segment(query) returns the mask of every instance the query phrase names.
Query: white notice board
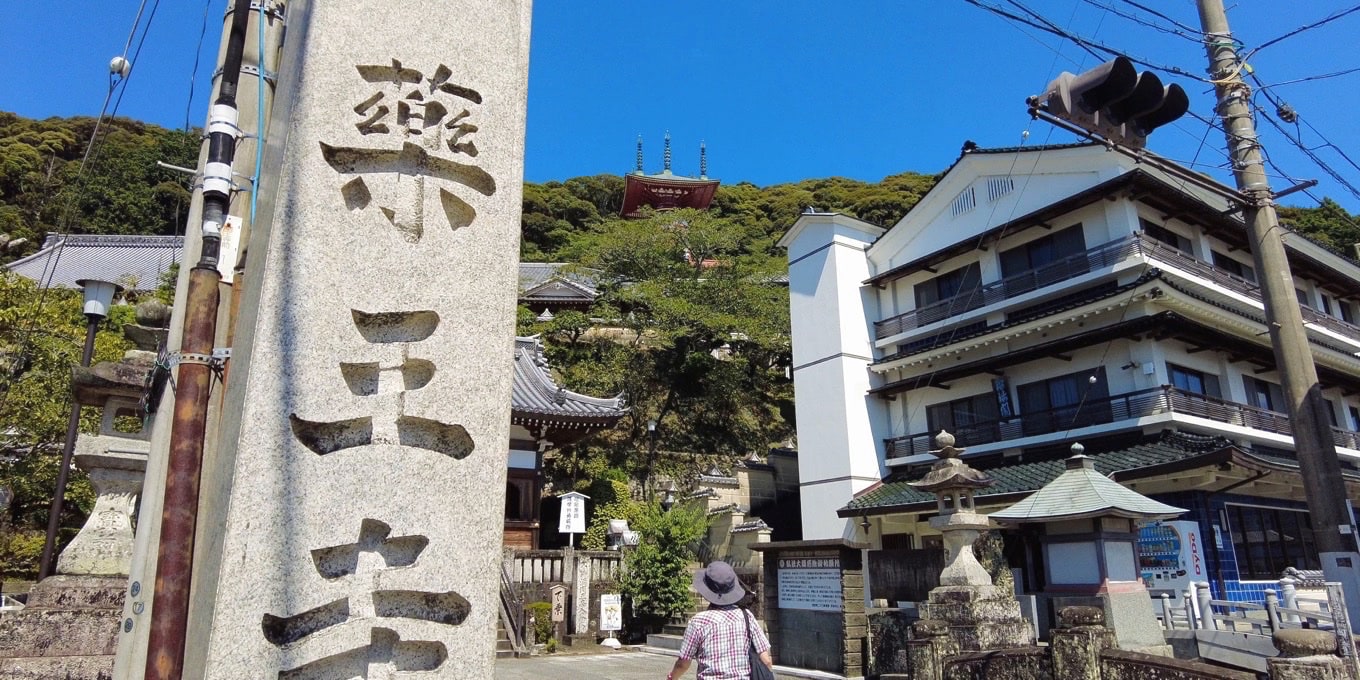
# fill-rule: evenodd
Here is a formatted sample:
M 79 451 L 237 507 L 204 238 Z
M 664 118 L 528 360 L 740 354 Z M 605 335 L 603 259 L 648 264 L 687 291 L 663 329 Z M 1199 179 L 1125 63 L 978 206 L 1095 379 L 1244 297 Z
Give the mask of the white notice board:
M 570 492 L 560 496 L 561 504 L 559 523 L 559 533 L 581 534 L 585 533 L 585 500 L 589 497 L 578 492 Z
M 824 558 L 780 558 L 777 573 L 778 608 L 793 609 L 841 612 L 843 603 L 841 573 L 838 557 Z

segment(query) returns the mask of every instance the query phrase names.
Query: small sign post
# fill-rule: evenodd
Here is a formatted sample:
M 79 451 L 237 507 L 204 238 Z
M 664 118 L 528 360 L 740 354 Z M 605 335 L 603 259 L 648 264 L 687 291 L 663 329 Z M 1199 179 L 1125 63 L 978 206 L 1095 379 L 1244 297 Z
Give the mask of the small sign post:
M 569 547 L 574 548 L 574 535 L 578 533 L 585 533 L 585 502 L 589 497 L 581 493 L 573 491 L 559 496 L 561 502 L 559 522 L 559 532 L 569 534 Z
M 567 592 L 567 588 L 564 585 L 556 584 L 550 588 L 551 616 L 554 629 L 554 637 L 560 640 L 565 639 L 565 631 Z

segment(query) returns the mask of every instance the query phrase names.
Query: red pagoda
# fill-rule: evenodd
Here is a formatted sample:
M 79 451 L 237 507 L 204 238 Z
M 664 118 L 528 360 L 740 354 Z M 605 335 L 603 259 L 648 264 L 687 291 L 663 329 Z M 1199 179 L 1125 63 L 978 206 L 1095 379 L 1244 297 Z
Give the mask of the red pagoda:
M 720 181 L 706 177 L 706 149 L 702 141 L 700 147 L 700 174 L 698 178 L 675 175 L 671 169 L 670 135 L 667 131 L 665 138 L 663 171 L 657 174 L 644 174 L 643 167 L 642 138 L 638 138 L 635 170 L 626 176 L 625 194 L 621 211 L 622 216 L 626 218 L 640 217 L 642 208 L 649 207 L 661 211 L 683 208 L 708 209 Z

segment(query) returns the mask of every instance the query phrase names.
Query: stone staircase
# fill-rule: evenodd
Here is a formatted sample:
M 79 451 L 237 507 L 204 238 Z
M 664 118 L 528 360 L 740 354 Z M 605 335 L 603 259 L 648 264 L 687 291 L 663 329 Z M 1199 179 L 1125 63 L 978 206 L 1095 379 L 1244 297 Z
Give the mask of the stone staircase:
M 59 575 L 43 580 L 32 589 L 25 609 L 0 615 L 0 677 L 21 679 L 62 678 L 69 680 L 107 680 L 111 675 L 127 577 L 67 576 Z
M 699 611 L 698 598 L 697 594 L 692 593 L 691 604 L 683 613 L 671 617 L 663 626 L 661 633 L 647 635 L 647 647 L 678 651 L 682 645 L 684 632 L 689 620 Z
M 498 616 L 497 619 L 496 658 L 518 658 L 529 656 L 528 652 L 521 653 L 516 651 L 502 620 Z

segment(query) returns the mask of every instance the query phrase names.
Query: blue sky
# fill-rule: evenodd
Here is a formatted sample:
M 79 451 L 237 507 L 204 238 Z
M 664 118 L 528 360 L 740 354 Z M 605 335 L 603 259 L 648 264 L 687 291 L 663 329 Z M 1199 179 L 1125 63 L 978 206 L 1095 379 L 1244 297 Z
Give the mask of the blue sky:
M 526 179 L 540 181 L 632 169 L 636 135 L 644 136 L 647 171 L 660 170 L 663 133 L 672 133 L 676 173 L 697 174 L 700 139 L 708 145 L 709 174 L 726 182 L 749 181 L 761 185 L 838 175 L 873 181 L 901 171 L 939 172 L 956 158 L 965 139 L 990 147 L 1074 141 L 1074 136 L 1028 119 L 1023 101 L 1063 70 L 1078 72 L 1103 61 L 1065 39 L 1010 22 L 960 0 L 843 2 L 692 0 L 682 3 L 540 0 L 535 7 L 531 58 Z M 0 77 L 0 109 L 35 117 L 97 114 L 107 89 L 107 59 L 122 53 L 140 0 L 51 0 L 41 3 L 7 3 L 0 34 L 10 64 Z M 1360 163 L 1360 73 L 1287 84 L 1296 80 L 1360 67 L 1354 47 L 1359 11 L 1263 49 L 1248 60 L 1263 83 L 1300 113 L 1304 143 L 1315 148 L 1329 141 Z M 204 17 L 204 3 L 193 0 L 161 1 L 118 113 L 169 126 L 203 123 L 225 0 L 209 2 L 194 100 L 189 101 L 189 82 Z M 1140 59 L 1202 77 L 1207 63 L 1203 48 L 1192 39 L 1147 27 L 1115 11 L 1174 30 L 1173 24 L 1119 0 L 981 0 L 1021 15 L 1026 7 L 1068 32 L 1118 49 Z M 1309 0 L 1282 12 L 1280 3 L 1242 3 L 1228 10 L 1235 34 L 1249 49 L 1351 6 L 1351 0 Z M 1189 115 L 1153 135 L 1151 149 L 1229 182 L 1222 134 Z M 1313 194 L 1335 198 L 1353 212 L 1360 212 L 1360 200 L 1261 120 L 1260 133 L 1271 159 L 1290 177 L 1323 180 Z M 1213 117 L 1213 98 L 1208 85 L 1190 77 L 1166 76 L 1188 89 L 1195 114 Z M 1191 0 L 1142 0 L 1182 25 L 1199 25 Z M 1360 188 L 1360 171 L 1332 148 L 1315 150 L 1347 182 Z M 1310 197 L 1297 193 L 1285 203 L 1311 205 Z M 1277 175 L 1270 180 L 1278 191 L 1292 182 Z

